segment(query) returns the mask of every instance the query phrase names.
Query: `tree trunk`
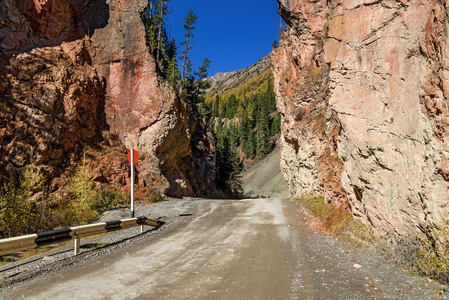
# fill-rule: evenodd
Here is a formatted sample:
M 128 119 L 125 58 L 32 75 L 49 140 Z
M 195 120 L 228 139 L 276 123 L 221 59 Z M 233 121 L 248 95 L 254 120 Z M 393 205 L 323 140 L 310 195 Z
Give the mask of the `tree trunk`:
M 160 68 L 161 66 L 161 65 L 159 61 L 160 57 L 161 45 L 161 38 L 163 19 L 164 1 L 165 0 L 160 0 L 160 4 L 159 2 L 160 8 L 160 17 L 161 17 L 160 21 L 158 25 L 158 37 L 157 42 L 158 40 L 157 49 L 157 54 L 156 61 Z
M 189 37 L 186 41 L 186 48 L 184 53 L 183 62 L 181 77 L 180 95 L 181 97 L 182 95 L 183 85 L 185 73 L 185 69 L 187 57 L 189 45 Z

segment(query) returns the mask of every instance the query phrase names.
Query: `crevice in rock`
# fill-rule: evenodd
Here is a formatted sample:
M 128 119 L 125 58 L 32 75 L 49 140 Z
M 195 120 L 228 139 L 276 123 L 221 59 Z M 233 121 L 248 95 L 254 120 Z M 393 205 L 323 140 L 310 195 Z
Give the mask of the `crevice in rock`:
M 296 154 L 298 154 L 299 150 L 299 146 L 300 148 L 298 141 L 296 140 L 291 139 L 287 137 L 284 137 L 284 139 L 288 144 L 292 145 L 294 149 Z
M 362 188 L 361 190 L 360 187 L 356 186 L 357 185 L 352 185 L 353 189 L 355 195 L 357 200 L 360 202 L 362 202 L 363 194 Z

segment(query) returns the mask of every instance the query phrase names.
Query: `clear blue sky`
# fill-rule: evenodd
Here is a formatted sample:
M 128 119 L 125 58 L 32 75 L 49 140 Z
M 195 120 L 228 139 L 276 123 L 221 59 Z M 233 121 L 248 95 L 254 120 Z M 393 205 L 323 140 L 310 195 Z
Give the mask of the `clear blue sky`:
M 277 0 L 170 0 L 167 4 L 172 13 L 167 16 L 167 28 L 169 32 L 171 24 L 171 36 L 179 44 L 183 39 L 184 30 L 182 21 L 191 7 L 198 18 L 195 26 L 193 48 L 190 53 L 193 68 L 196 72 L 206 56 L 212 61 L 207 75 L 212 76 L 219 72 L 227 72 L 242 69 L 251 65 L 270 52 L 272 43 L 278 36 L 280 18 L 277 12 Z M 178 48 L 179 54 L 183 48 Z

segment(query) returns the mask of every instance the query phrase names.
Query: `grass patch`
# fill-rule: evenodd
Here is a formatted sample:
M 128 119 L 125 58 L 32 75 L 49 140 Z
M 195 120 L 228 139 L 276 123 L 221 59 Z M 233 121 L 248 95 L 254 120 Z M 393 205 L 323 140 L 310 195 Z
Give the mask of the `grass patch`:
M 159 191 L 154 188 L 155 187 L 148 187 L 146 188 L 145 197 L 149 203 L 156 203 L 161 202 L 165 200 L 165 196 Z
M 329 232 L 337 235 L 352 243 L 356 243 L 358 244 L 362 242 L 372 241 L 374 238 L 374 234 L 372 230 L 365 225 L 364 225 L 359 221 L 354 219 L 351 213 L 341 208 L 327 202 L 323 196 L 316 197 L 303 197 L 295 200 L 296 202 L 311 211 L 315 216 L 319 218 L 326 229 Z
M 99 213 L 114 209 L 118 207 L 127 206 L 130 201 L 130 193 L 123 193 L 121 189 L 113 186 L 105 185 L 100 187 L 97 191 L 97 201 L 93 205 L 94 209 Z
M 316 216 L 320 219 L 327 230 L 332 233 L 341 233 L 351 224 L 353 220 L 352 215 L 348 212 L 341 209 L 333 205 L 326 202 L 324 197 L 321 196 L 317 197 L 305 197 L 297 199 L 296 201 L 312 212 Z

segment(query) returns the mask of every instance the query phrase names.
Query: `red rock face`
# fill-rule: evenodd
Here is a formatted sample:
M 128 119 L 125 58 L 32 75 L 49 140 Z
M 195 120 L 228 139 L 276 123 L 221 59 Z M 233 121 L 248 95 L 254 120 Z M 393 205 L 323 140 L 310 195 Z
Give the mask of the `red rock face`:
M 25 17 L 30 23 L 30 25 L 35 34 L 45 37 L 50 38 L 60 35 L 63 30 L 71 28 L 71 11 L 69 2 L 60 0 L 16 0 L 15 4 L 17 8 Z
M 94 70 L 88 66 L 75 65 L 68 60 L 61 47 L 35 49 L 29 53 L 23 53 L 9 60 L 9 65 L 3 66 L 4 70 L 0 76 L 1 82 L 0 95 L 2 99 L 0 107 L 0 144 L 2 179 L 7 179 L 12 172 L 31 163 L 40 167 L 48 177 L 58 175 L 63 167 L 77 162 L 81 143 L 96 141 L 101 138 L 101 131 L 105 124 L 104 111 L 104 86 Z
M 84 38 L 85 35 L 91 36 L 97 29 L 104 28 L 107 24 L 109 17 L 109 4 L 104 0 L 4 0 L 0 2 L 0 46 L 5 56 L 9 56 L 17 52 L 30 51 L 34 48 L 39 47 L 59 46 L 63 42 L 69 42 Z
M 142 176 L 150 178 L 153 174 L 157 176 L 162 175 L 167 180 L 164 184 L 167 193 L 172 196 L 193 195 L 202 195 L 201 189 L 192 187 L 202 179 L 205 186 L 209 186 L 210 178 L 204 178 L 204 175 L 190 171 L 185 166 L 185 160 L 196 160 L 191 158 L 192 148 L 190 141 L 197 128 L 196 121 L 189 116 L 185 107 L 177 96 L 173 88 L 162 80 L 157 74 L 154 59 L 149 53 L 145 39 L 145 30 L 140 15 L 147 3 L 145 0 L 136 0 L 132 1 L 111 1 L 108 23 L 105 27 L 96 31 L 92 36 L 92 47 L 90 52 L 93 58 L 93 62 L 101 76 L 105 78 L 107 85 L 106 115 L 111 132 L 115 133 L 126 146 L 137 149 L 146 155 L 139 164 Z M 214 149 L 205 148 L 206 153 L 200 155 L 206 158 L 212 155 L 214 161 Z M 208 143 L 207 138 L 202 141 Z
M 195 171 L 196 166 L 202 166 L 201 159 L 207 159 L 206 165 L 214 169 L 215 154 L 212 139 L 206 134 L 199 134 L 201 142 L 191 143 L 191 137 L 197 131 L 197 121 L 191 118 L 172 88 L 157 75 L 154 60 L 147 49 L 141 15 L 148 2 L 144 0 L 121 1 L 117 0 L 5 0 L 0 2 L 0 47 L 2 51 L 0 69 L 6 72 L 1 74 L 0 95 L 5 100 L 1 111 L 3 118 L 0 127 L 0 138 L 3 142 L 1 167 L 11 166 L 20 167 L 30 163 L 48 165 L 49 161 L 40 157 L 57 157 L 56 163 L 77 152 L 82 142 L 94 140 L 100 130 L 106 126 L 128 147 L 138 149 L 142 158 L 138 163 L 139 175 L 148 185 L 152 185 L 175 196 L 200 195 L 205 188 L 195 188 L 201 180 L 208 186 L 214 179 L 204 177 L 214 175 L 214 170 L 205 171 L 202 167 Z M 55 135 L 39 129 L 43 127 L 56 130 Z M 32 119 L 43 114 L 36 122 L 24 122 L 28 118 Z M 202 143 L 210 146 L 196 147 Z M 192 156 L 192 147 L 197 149 Z M 45 57 L 45 63 L 40 62 Z
M 305 193 L 324 194 L 323 185 L 319 185 L 322 170 L 317 166 L 324 149 L 331 145 L 342 169 L 333 178 L 339 181 L 348 201 L 349 207 L 354 215 L 380 232 L 405 234 L 416 233 L 432 224 L 442 224 L 447 218 L 448 193 L 447 140 L 448 121 L 447 85 L 447 3 L 439 1 L 332 1 L 327 8 L 327 1 L 310 2 L 298 0 L 289 2 L 283 13 L 289 20 L 289 27 L 273 57 L 277 82 L 278 106 L 284 110 L 285 123 L 282 131 L 286 139 L 297 136 L 298 153 L 292 153 L 286 145 L 282 163 L 293 194 L 300 195 Z M 321 139 L 294 119 L 308 104 L 313 110 L 320 98 L 313 95 L 310 101 L 302 101 L 310 95 L 306 80 L 313 78 L 307 66 L 329 66 L 322 99 L 325 124 L 325 138 Z M 295 111 L 295 106 L 303 109 Z M 330 162 L 323 165 L 334 165 Z

